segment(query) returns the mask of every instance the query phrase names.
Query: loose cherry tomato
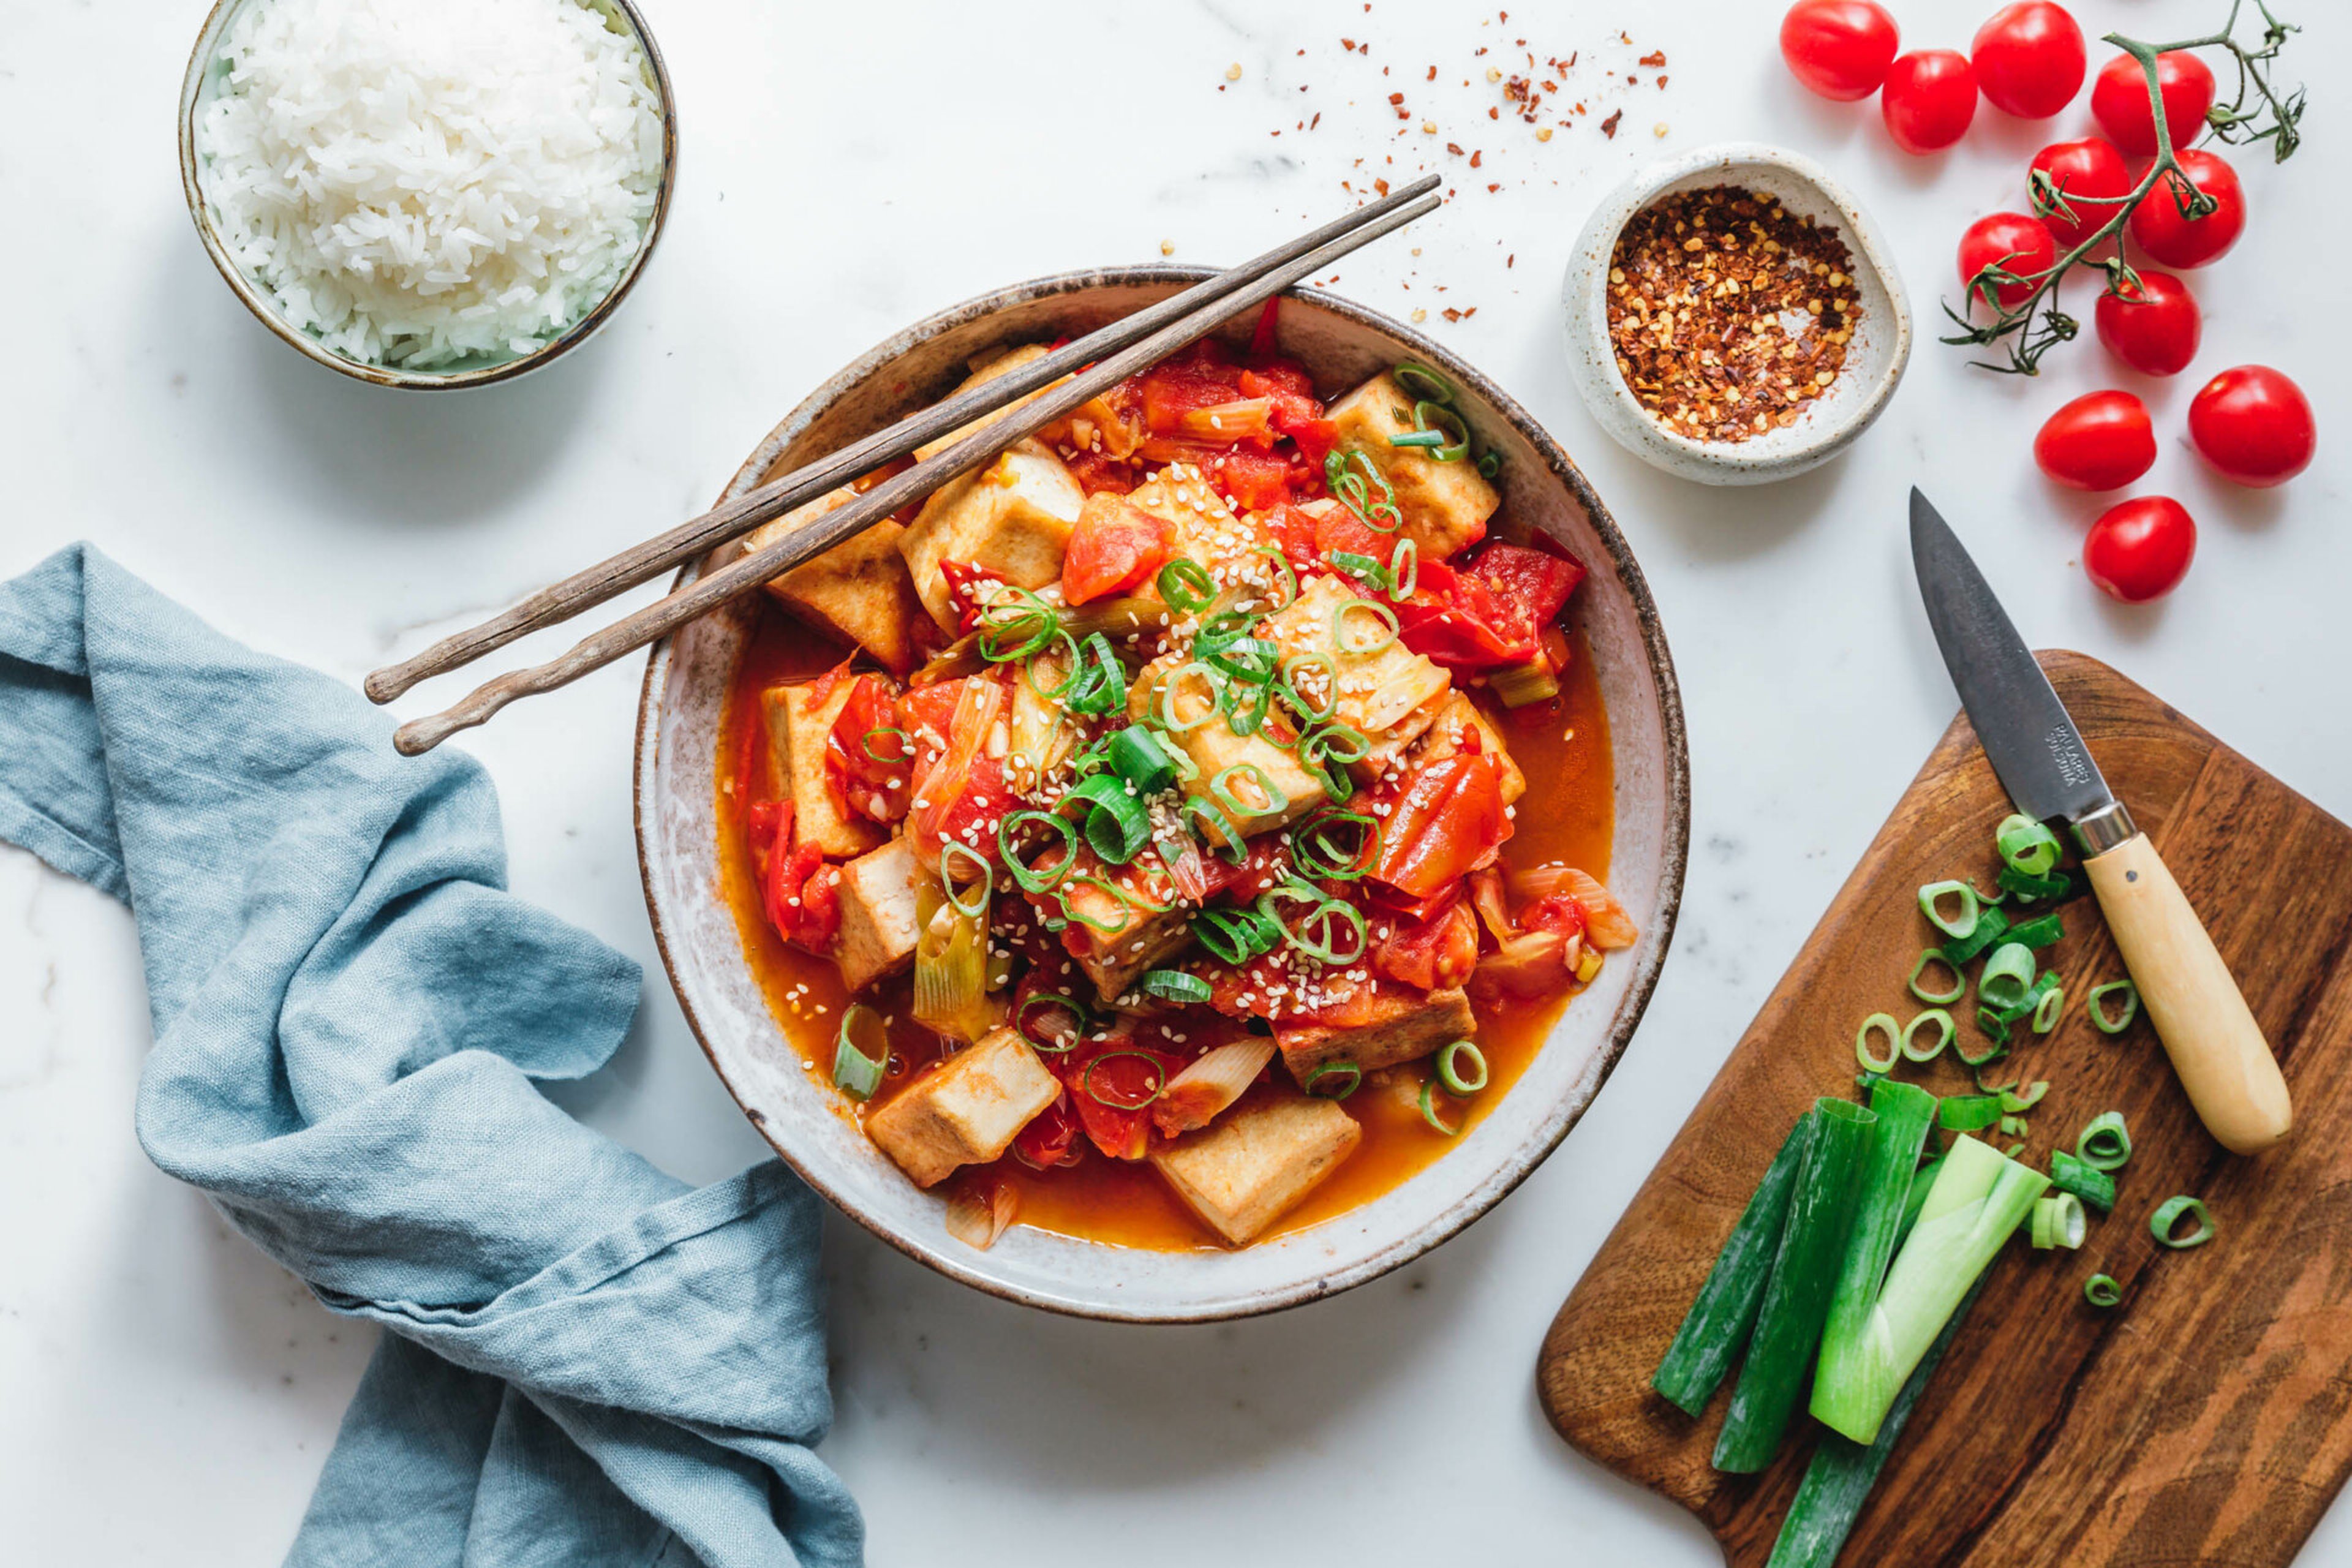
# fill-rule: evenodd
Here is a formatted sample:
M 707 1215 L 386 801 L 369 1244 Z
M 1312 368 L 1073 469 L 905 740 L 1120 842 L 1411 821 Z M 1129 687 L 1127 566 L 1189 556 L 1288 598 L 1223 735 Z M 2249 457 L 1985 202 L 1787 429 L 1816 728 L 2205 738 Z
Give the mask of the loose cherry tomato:
M 1886 71 L 1881 102 L 1883 118 L 1892 139 L 1905 151 L 1917 154 L 1941 150 L 1960 140 L 1973 119 L 1978 98 L 1977 79 L 1967 58 L 1950 49 L 1916 51 L 1898 58 Z
M 2042 218 L 2063 249 L 2073 249 L 2116 216 L 2119 203 L 2095 198 L 2120 198 L 2129 194 L 2134 183 L 2121 153 L 2110 143 L 2095 137 L 2054 144 L 2043 148 L 2032 161 L 2031 171 L 2045 176 L 2051 190 L 2048 199 L 2053 209 Z
M 2186 574 L 2196 551 L 2196 527 L 2189 512 L 2174 500 L 2163 497 L 2138 497 L 2118 503 L 2095 520 L 2085 541 L 2083 563 L 2095 585 L 2121 602 L 2138 603 L 2159 597 L 2176 586 Z
M 2179 206 L 2188 195 L 2178 174 L 2168 174 L 2137 205 L 2129 224 L 2131 237 L 2152 258 L 2167 266 L 2186 269 L 2206 265 L 2226 253 L 2238 240 L 2245 226 L 2246 211 L 2242 191 L 2232 168 L 2220 157 L 2200 150 L 2189 148 L 2175 154 L 2192 185 L 2217 204 L 2213 211 L 2193 219 L 2184 216 Z
M 2047 0 L 2023 0 L 1997 11 L 1976 34 L 1970 55 L 1983 94 L 1998 110 L 2025 119 L 2045 119 L 2063 109 L 2081 88 L 2086 72 L 2086 50 L 2081 29 L 2066 9 Z
M 2124 153 L 2133 157 L 2153 157 L 2158 146 L 2145 71 L 2138 61 L 2127 54 L 2118 54 L 2104 65 L 2094 80 L 2090 108 L 2107 138 Z M 2204 128 L 2205 117 L 2215 99 L 2215 78 L 2201 58 L 2191 51 L 2173 50 L 2158 55 L 2158 79 L 2166 115 L 2168 142 L 2175 150 L 2188 146 Z
M 1899 33 L 1895 22 L 1883 7 L 1868 0 L 1800 0 L 1785 15 L 1780 33 L 1780 50 L 1789 68 L 1802 84 L 1820 96 L 1846 102 L 1865 98 L 1879 88 L 1897 50 Z
M 2126 391 L 2108 390 L 2090 393 L 2067 403 L 2050 416 L 2036 437 L 2033 448 L 2036 464 L 2052 480 L 2070 488 L 2095 491 L 2118 489 L 2145 474 L 2157 459 L 2157 445 L 2148 411 L 2141 399 Z
M 2108 351 L 2144 374 L 2159 376 L 2176 374 L 2194 358 L 2201 332 L 2201 315 L 2192 295 L 2181 280 L 2168 274 L 2140 270 L 2137 287 L 2124 294 L 2112 288 L 2101 294 L 2095 305 L 2096 333 Z
M 2200 454 L 2220 472 L 2239 484 L 2265 489 L 2287 481 L 2309 465 L 2315 451 L 2315 422 L 2310 404 L 2297 384 L 2278 371 L 2262 365 L 2244 365 L 2223 371 L 2200 390 L 2190 405 L 2189 418 L 2190 437 Z
M 1997 266 L 2021 280 L 1998 286 L 1997 294 L 2002 306 L 2014 306 L 2030 296 L 2033 289 L 2032 276 L 2047 269 L 2056 259 L 2056 245 L 2051 231 L 2040 219 L 2021 213 L 1996 213 L 1976 221 L 1964 233 L 1958 250 L 1958 270 L 1965 288 L 1988 266 Z M 1968 302 L 1973 306 L 1979 295 L 1972 289 Z

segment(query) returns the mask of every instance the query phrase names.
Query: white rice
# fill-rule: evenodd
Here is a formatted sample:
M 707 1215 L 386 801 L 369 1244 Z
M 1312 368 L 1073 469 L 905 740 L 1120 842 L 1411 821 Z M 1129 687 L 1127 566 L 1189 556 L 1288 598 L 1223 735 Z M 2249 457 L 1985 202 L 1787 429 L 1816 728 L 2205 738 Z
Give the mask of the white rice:
M 276 298 L 286 319 L 341 355 L 372 363 L 425 369 L 472 356 L 525 353 L 572 325 L 608 294 L 638 249 L 654 210 L 661 150 L 660 113 L 641 48 L 575 0 L 260 0 L 236 16 L 220 45 L 227 74 L 198 122 L 201 185 L 226 247 L 245 274 Z

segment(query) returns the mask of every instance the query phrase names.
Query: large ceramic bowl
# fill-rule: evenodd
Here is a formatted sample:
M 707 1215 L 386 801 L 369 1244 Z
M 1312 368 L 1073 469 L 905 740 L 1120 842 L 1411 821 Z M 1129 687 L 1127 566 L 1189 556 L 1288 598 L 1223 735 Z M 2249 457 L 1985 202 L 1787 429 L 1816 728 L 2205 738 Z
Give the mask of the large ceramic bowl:
M 1282 339 L 1329 387 L 1351 384 L 1405 358 L 1430 363 L 1454 380 L 1472 425 L 1497 452 L 1509 514 L 1550 532 L 1592 569 L 1579 603 L 1614 737 L 1616 828 L 1610 883 L 1643 932 L 1568 1009 L 1524 1075 L 1454 1149 L 1388 1194 L 1331 1220 L 1236 1251 L 1159 1252 L 1112 1247 L 1015 1226 L 989 1251 L 973 1250 L 945 1235 L 941 1200 L 917 1190 L 845 1115 L 785 1042 L 749 965 L 716 866 L 716 751 L 728 680 L 760 609 L 740 603 L 696 622 L 654 647 L 643 686 L 636 753 L 636 819 L 643 874 L 656 940 L 688 1020 L 730 1092 L 777 1152 L 841 1210 L 892 1246 L 951 1277 L 1003 1298 L 1090 1318 L 1190 1322 L 1271 1310 L 1336 1293 L 1407 1262 L 1456 1233 L 1510 1191 L 1557 1145 L 1593 1099 L 1637 1026 L 1667 948 L 1682 886 L 1688 833 L 1687 764 L 1678 690 L 1654 603 L 1623 538 L 1580 471 L 1524 408 L 1440 346 L 1356 305 L 1321 293 L 1286 301 Z M 1039 279 L 952 308 L 891 338 L 824 383 L 763 440 L 728 487 L 728 498 L 897 419 L 953 388 L 976 353 L 1086 331 L 1173 293 L 1207 274 L 1160 265 Z M 684 582 L 733 556 L 732 545 L 681 574 Z

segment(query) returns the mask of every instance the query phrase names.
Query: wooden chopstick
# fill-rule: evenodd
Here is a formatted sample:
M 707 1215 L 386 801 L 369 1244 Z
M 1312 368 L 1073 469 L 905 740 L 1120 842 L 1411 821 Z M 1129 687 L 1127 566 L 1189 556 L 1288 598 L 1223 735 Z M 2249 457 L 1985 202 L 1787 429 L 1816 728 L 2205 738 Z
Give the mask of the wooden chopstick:
M 1014 371 L 908 417 L 522 599 L 486 622 L 442 639 L 412 658 L 369 674 L 362 689 L 378 704 L 391 701 L 422 681 L 457 668 L 540 628 L 570 618 L 989 414 L 1131 344 L 1282 267 L 1383 218 L 1438 186 L 1441 178 L 1433 174 L 1263 255 L 1111 323 Z
M 978 467 L 1125 380 L 1352 252 L 1444 205 L 1433 194 L 1385 207 L 1381 216 L 1274 267 L 1137 340 L 949 447 L 759 551 L 753 551 L 583 640 L 553 661 L 510 672 L 488 682 L 446 710 L 404 723 L 395 733 L 394 745 L 403 755 L 420 755 L 458 731 L 481 724 L 514 700 L 558 689 L 841 543 L 871 524 Z M 551 622 L 620 590 L 616 587 L 545 617 Z M 975 391 L 997 390 L 1015 381 L 1007 375 Z M 999 390 L 991 406 L 1015 395 Z

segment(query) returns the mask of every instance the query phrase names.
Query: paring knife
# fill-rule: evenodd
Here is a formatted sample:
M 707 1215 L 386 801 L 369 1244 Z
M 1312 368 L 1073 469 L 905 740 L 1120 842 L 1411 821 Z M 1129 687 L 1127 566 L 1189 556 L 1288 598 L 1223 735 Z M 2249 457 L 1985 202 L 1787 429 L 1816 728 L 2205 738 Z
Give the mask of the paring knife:
M 2258 1152 L 2284 1140 L 2291 1127 L 2290 1096 L 2273 1055 L 2205 928 L 2157 851 L 2108 787 L 2071 718 L 1974 563 L 1931 504 L 1914 488 L 1910 501 L 1910 533 L 1916 572 L 1929 620 L 1969 718 L 2004 788 L 2024 814 L 2045 821 L 2063 817 L 2070 824 L 2091 883 L 2141 1000 L 2200 1119 L 2218 1142 L 2241 1155 Z

